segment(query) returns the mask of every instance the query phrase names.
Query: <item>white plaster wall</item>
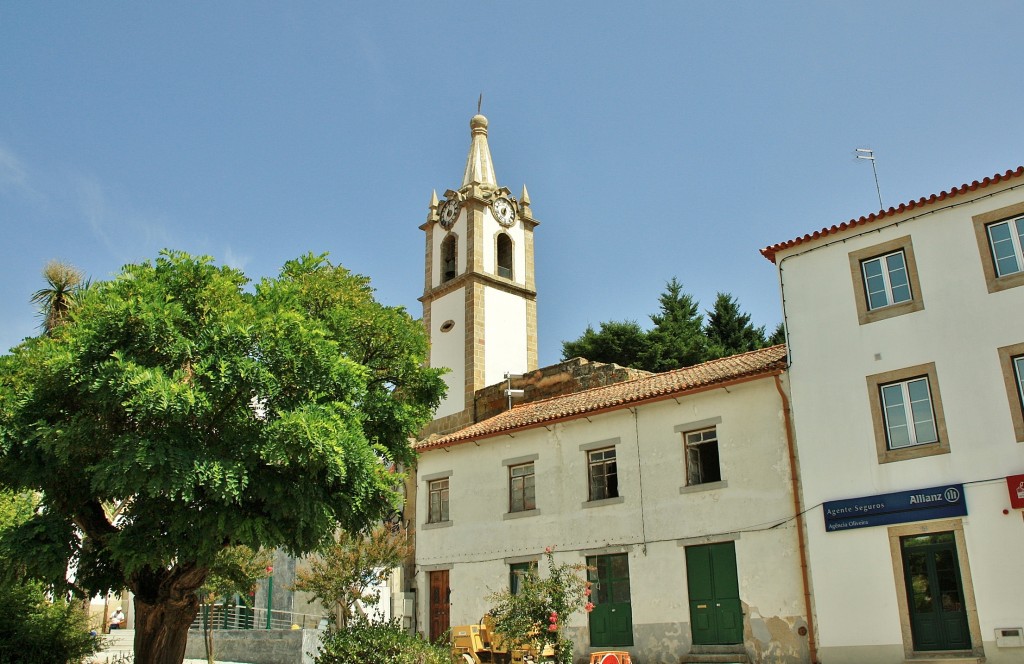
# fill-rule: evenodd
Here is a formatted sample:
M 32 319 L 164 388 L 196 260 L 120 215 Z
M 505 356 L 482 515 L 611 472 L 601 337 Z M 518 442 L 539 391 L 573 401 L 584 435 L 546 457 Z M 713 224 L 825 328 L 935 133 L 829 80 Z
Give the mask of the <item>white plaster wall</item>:
M 485 286 L 484 293 L 485 385 L 491 385 L 503 381 L 505 372 L 519 374 L 527 371 L 527 312 L 526 301 L 523 297 Z
M 845 233 L 845 242 L 806 251 L 824 242 L 805 244 L 778 254 L 790 341 L 792 394 L 805 504 L 955 483 L 999 479 L 989 484 L 969 484 L 965 491 L 969 515 L 963 519 L 983 638 L 991 640 L 994 627 L 1024 625 L 1024 604 L 1010 599 L 1024 594 L 1024 566 L 1012 563 L 1006 552 L 1021 549 L 1022 527 L 1020 514 L 1001 515 L 1008 502 L 1002 476 L 1024 472 L 1024 445 L 1015 443 L 1008 401 L 996 348 L 1024 341 L 1024 287 L 988 294 L 971 217 L 1024 200 L 1024 190 L 1003 192 L 994 186 L 979 191 L 985 198 L 888 227 L 876 222 L 867 234 Z M 895 599 L 896 592 L 885 526 L 825 534 L 820 507 L 810 513 L 810 556 L 822 647 L 902 642 Z M 934 361 L 951 453 L 882 465 L 877 460 L 866 376 Z M 859 326 L 848 253 L 907 235 L 911 235 L 925 309 Z M 967 198 L 958 196 L 949 201 L 962 204 Z
M 450 471 L 450 528 L 417 524 L 417 568 L 451 564 L 452 625 L 475 621 L 488 607 L 486 595 L 508 584 L 508 558 L 541 554 L 546 546 L 554 546 L 559 562 L 582 562 L 587 551 L 621 545 L 629 554 L 634 625 L 689 622 L 684 550 L 679 540 L 714 535 L 735 538 L 742 599 L 763 616 L 803 616 L 795 524 L 790 519 L 793 507 L 780 400 L 771 378 L 756 382 L 641 406 L 634 413 L 626 409 L 543 427 L 421 453 L 419 477 Z M 721 416 L 719 444 L 726 487 L 680 494 L 685 481 L 681 434 L 675 426 Z M 621 503 L 587 507 L 587 458 L 580 445 L 615 439 Z M 508 508 L 506 460 L 535 454 L 537 515 L 504 520 Z M 425 482 L 417 491 L 418 515 L 427 515 Z M 585 614 L 579 613 L 569 625 L 587 626 Z M 419 611 L 427 616 L 427 596 L 422 592 Z M 426 576 L 420 571 L 419 588 L 426 588 Z
M 465 308 L 465 288 L 459 288 L 433 301 L 431 305 L 430 356 L 430 366 L 437 368 L 443 367 L 451 370 L 442 377 L 448 388 L 447 394 L 435 413 L 435 417 L 441 417 L 462 411 L 465 406 L 465 339 L 466 331 Z M 445 333 L 439 330 L 446 320 L 454 320 L 454 328 Z

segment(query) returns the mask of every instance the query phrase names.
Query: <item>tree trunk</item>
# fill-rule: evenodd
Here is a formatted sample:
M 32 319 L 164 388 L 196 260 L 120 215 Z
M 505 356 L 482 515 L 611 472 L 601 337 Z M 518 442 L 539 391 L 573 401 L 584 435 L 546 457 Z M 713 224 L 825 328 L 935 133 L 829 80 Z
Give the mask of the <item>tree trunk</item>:
M 162 570 L 142 572 L 134 579 L 135 605 L 135 632 L 134 647 L 136 664 L 181 664 L 184 658 L 189 628 L 198 613 L 200 604 L 196 591 L 206 579 L 209 570 L 192 568 L 176 568 L 170 571 Z

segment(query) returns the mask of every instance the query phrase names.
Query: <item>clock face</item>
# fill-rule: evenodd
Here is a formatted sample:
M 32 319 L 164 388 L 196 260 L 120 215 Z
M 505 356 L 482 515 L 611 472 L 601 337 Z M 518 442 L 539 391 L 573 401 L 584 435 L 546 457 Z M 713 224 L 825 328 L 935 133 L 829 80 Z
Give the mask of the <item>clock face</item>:
M 454 224 L 458 216 L 459 208 L 460 207 L 458 201 L 454 200 L 448 200 L 443 205 L 440 212 L 440 222 L 443 228 L 450 229 Z
M 515 216 L 515 211 L 511 202 L 504 196 L 493 201 L 492 208 L 493 214 L 500 224 L 507 227 L 513 224 Z

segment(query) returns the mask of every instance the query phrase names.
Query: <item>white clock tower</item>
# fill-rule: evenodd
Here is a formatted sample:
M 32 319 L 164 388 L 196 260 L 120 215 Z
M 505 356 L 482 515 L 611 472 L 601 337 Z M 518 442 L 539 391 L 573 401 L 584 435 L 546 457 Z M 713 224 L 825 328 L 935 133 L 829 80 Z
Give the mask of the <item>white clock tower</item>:
M 529 198 L 525 185 L 518 200 L 497 183 L 487 139 L 488 120 L 480 114 L 471 118 L 471 145 L 461 187 L 447 190 L 440 202 L 434 192 L 426 222 L 420 227 L 426 234 L 425 284 L 423 297 L 424 321 L 431 341 L 430 366 L 451 369 L 444 377 L 449 390 L 427 432 L 438 433 L 450 431 L 474 422 L 474 391 L 502 381 L 506 373 L 520 374 L 537 368 L 536 294 L 534 276 L 533 230 L 539 223 L 532 217 Z

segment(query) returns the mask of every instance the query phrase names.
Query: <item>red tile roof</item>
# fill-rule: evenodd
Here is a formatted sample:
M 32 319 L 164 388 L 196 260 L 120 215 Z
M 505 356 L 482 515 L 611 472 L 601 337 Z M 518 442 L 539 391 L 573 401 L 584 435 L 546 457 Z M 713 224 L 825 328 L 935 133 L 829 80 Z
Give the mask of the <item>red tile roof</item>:
M 786 368 L 786 346 L 779 345 L 684 368 L 570 394 L 522 404 L 495 416 L 446 435 L 427 439 L 414 444 L 417 450 L 422 451 L 471 441 L 626 407 L 642 403 L 680 396 L 726 385 L 756 379 L 781 373 Z
M 760 251 L 763 256 L 774 263 L 776 252 L 830 235 L 841 232 L 853 227 L 877 221 L 910 210 L 930 205 L 956 196 L 961 195 L 1004 181 L 1024 176 L 1024 166 L 1020 166 L 1015 170 L 1008 170 L 1004 173 L 988 177 L 981 181 L 976 181 L 927 197 L 901 204 L 897 207 L 893 207 L 837 225 L 822 229 L 792 240 L 775 244 L 765 248 Z

